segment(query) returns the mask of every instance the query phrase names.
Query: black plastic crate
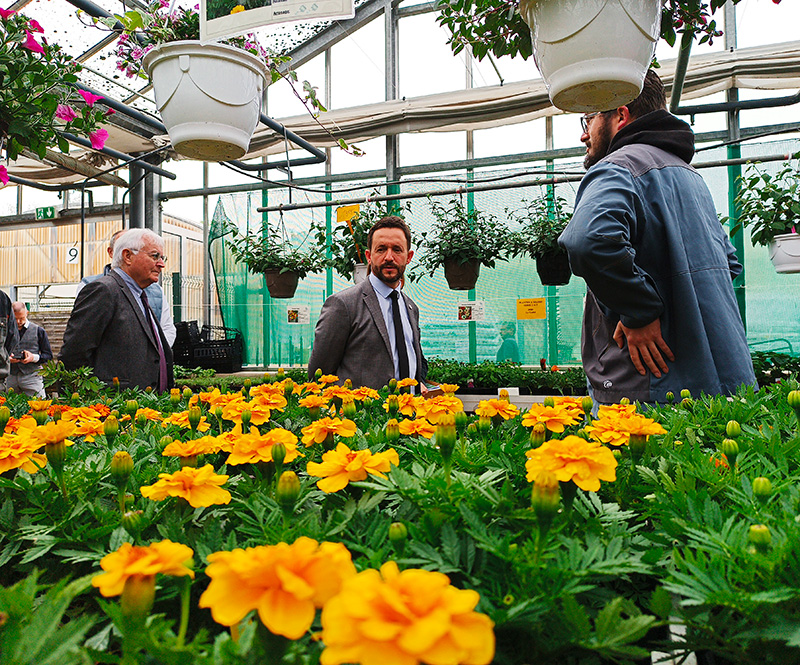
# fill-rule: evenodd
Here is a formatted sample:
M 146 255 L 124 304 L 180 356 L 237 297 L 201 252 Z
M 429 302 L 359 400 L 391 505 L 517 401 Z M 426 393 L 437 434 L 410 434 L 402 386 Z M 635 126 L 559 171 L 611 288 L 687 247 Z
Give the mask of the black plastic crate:
M 179 344 L 185 346 L 189 346 L 200 341 L 200 333 L 197 320 L 185 321 L 175 323 L 176 331 L 176 337 L 175 344 Z
M 229 328 L 204 325 L 201 330 L 199 342 L 191 346 L 191 366 L 207 369 L 213 369 L 218 372 L 229 373 L 240 371 L 242 367 L 243 353 L 243 336 L 238 330 Z

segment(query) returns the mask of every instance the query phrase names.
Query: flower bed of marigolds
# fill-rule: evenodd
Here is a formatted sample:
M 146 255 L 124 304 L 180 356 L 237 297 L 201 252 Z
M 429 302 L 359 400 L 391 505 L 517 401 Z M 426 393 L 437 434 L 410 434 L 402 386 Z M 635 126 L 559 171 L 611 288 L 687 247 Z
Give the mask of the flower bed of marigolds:
M 456 385 L 427 401 L 410 394 L 335 386 L 333 376 L 302 385 L 279 375 L 235 393 L 176 391 L 166 395 L 112 390 L 61 402 L 36 402 L 10 393 L 0 414 L 0 663 L 175 663 L 362 663 L 366 665 L 649 662 L 651 652 L 696 653 L 703 663 L 800 663 L 800 452 L 798 384 L 794 379 L 729 398 L 678 395 L 672 405 L 647 411 L 630 403 L 601 408 L 593 418 L 589 399 L 557 396 L 524 412 L 503 399 L 485 400 L 474 415 L 462 412 Z M 673 627 L 682 625 L 686 635 L 669 637 Z

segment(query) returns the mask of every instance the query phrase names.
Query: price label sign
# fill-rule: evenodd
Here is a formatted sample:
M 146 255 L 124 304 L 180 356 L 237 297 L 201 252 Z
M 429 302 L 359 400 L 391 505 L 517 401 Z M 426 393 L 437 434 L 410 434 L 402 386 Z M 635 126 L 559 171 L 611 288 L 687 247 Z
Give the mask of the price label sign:
M 35 212 L 35 216 L 36 220 L 40 220 L 55 219 L 55 206 L 48 206 L 46 207 L 42 207 L 36 208 Z
M 72 246 L 67 251 L 67 255 L 66 264 L 77 264 L 79 260 L 80 252 L 78 246 Z
M 521 320 L 542 319 L 546 319 L 546 303 L 545 298 L 531 298 L 527 299 L 517 299 L 517 319 Z

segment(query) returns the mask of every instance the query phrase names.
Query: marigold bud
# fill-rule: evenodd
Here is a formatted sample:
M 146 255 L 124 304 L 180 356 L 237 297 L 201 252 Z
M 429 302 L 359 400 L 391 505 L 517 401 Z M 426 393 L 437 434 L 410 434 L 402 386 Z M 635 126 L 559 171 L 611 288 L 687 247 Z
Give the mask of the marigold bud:
M 543 406 L 548 407 L 554 407 L 555 405 L 555 401 L 553 396 L 546 396 L 543 400 Z
M 721 448 L 723 453 L 727 459 L 730 467 L 733 469 L 736 463 L 736 459 L 739 453 L 739 447 L 737 442 L 734 439 L 727 438 L 723 439 Z
M 394 417 L 397 415 L 399 408 L 399 402 L 397 394 L 390 394 L 387 399 L 387 405 L 388 413 L 390 417 Z
M 119 487 L 124 487 L 127 483 L 132 473 L 134 465 L 132 457 L 127 451 L 117 451 L 114 455 L 111 461 L 110 469 L 112 481 Z
M 189 401 L 193 395 L 193 392 L 189 387 L 185 386 L 184 387 L 182 392 L 182 396 L 184 400 Z
M 787 401 L 790 407 L 796 411 L 800 410 L 800 390 L 793 390 L 788 393 L 787 397 Z
M 445 464 L 449 464 L 454 449 L 457 436 L 454 415 L 449 413 L 441 416 L 436 427 L 436 443 L 445 462 Z
M 581 401 L 582 411 L 587 415 L 591 413 L 593 408 L 593 399 L 589 396 L 584 396 Z
M 680 391 L 680 395 L 681 399 L 688 399 L 692 397 L 691 391 L 687 389 L 683 389 Z
M 152 394 L 154 389 L 153 390 L 153 386 L 149 385 L 145 387 L 145 393 L 150 394 Z
M 638 461 L 643 455 L 646 449 L 647 435 L 639 435 L 631 434 L 629 438 L 628 448 L 634 461 Z
M 131 622 L 137 625 L 143 624 L 153 606 L 155 595 L 155 575 L 131 575 L 126 581 L 123 590 L 121 600 L 122 615 Z
M 170 392 L 170 401 L 173 406 L 176 406 L 180 401 L 181 397 L 179 389 L 173 388 Z
M 391 545 L 397 556 L 402 556 L 408 536 L 408 530 L 404 523 L 400 522 L 394 522 L 389 526 L 388 537 Z
M 47 443 L 45 446 L 45 452 L 48 462 L 56 472 L 60 472 L 64 466 L 66 454 L 66 444 L 65 439 L 56 443 Z
M 121 522 L 122 527 L 131 535 L 135 537 L 139 534 L 144 526 L 144 520 L 143 511 L 138 510 L 136 511 L 128 511 L 124 513 Z
M 510 397 L 509 393 L 507 389 L 501 389 L 498 394 L 498 399 L 502 401 L 509 402 L 510 404 Z
M 0 406 L 0 436 L 4 432 L 5 428 L 11 417 L 11 412 L 7 406 L 3 405 L 4 406 Z
M 219 420 L 221 420 L 223 415 L 223 410 L 221 406 L 217 405 L 214 409 L 213 412 L 215 417 Z
M 48 415 L 46 410 L 39 410 L 31 412 L 31 414 L 35 422 L 40 426 L 44 425 L 47 421 Z
M 252 386 L 252 380 L 248 378 L 244 380 L 243 384 L 243 388 L 249 395 L 249 392 Z
M 388 383 L 388 387 L 390 394 L 395 394 L 397 391 L 397 381 L 395 378 L 391 378 Z
M 159 440 L 159 445 L 160 445 L 162 449 L 169 445 L 169 444 L 173 442 L 173 438 L 172 437 L 168 435 L 163 435 Z
M 342 386 L 348 390 L 352 390 L 353 388 L 353 384 L 351 379 L 347 377 Z
M 461 410 L 454 413 L 454 418 L 457 431 L 463 431 L 467 425 L 468 421 L 468 417 L 465 411 Z
M 762 503 L 766 503 L 770 496 L 772 495 L 773 489 L 771 482 L 767 477 L 758 477 L 753 480 L 752 485 L 753 496 Z
M 741 434 L 741 428 L 740 423 L 734 420 L 730 420 L 726 425 L 726 434 L 728 438 L 734 439 L 738 438 Z
M 248 409 L 246 409 L 241 412 L 241 417 L 242 431 L 245 432 L 249 431 L 249 428 L 252 417 L 252 412 Z
M 385 429 L 387 442 L 391 443 L 395 443 L 399 438 L 400 433 L 399 430 L 399 424 L 396 419 L 392 418 L 387 421 Z
M 536 476 L 532 490 L 531 499 L 532 507 L 541 525 L 546 529 L 558 511 L 560 500 L 560 488 L 559 483 L 553 471 L 543 470 Z
M 356 416 L 356 407 L 355 403 L 353 399 L 347 399 L 343 401 L 342 408 L 342 413 L 345 418 L 352 419 Z
M 196 406 L 191 406 L 188 410 L 187 418 L 192 432 L 196 432 L 199 424 L 202 418 L 202 412 L 200 408 Z
M 286 380 L 283 387 L 284 389 L 284 397 L 288 400 L 292 396 L 294 389 L 294 382 L 291 380 Z
M 546 438 L 546 429 L 544 423 L 535 423 L 531 431 L 530 437 L 530 441 L 532 448 L 537 448 L 543 444 Z
M 300 495 L 301 487 L 299 479 L 295 472 L 286 470 L 279 477 L 276 489 L 276 499 L 279 505 L 286 511 L 291 511 Z
M 271 449 L 271 453 L 273 462 L 279 467 L 283 464 L 287 453 L 286 446 L 282 443 L 279 442 L 274 444 Z
M 132 418 L 134 418 L 137 411 L 138 411 L 139 405 L 136 400 L 127 400 L 124 405 L 123 409 L 124 413 Z
M 277 370 L 276 376 L 276 380 L 279 381 L 283 381 L 285 378 L 285 371 L 282 367 Z M 321 369 L 318 369 L 319 374 L 320 378 L 322 376 Z
M 315 379 L 315 380 L 319 380 L 323 375 L 321 368 L 317 368 L 314 375 Z
M 476 436 L 478 433 L 477 425 L 476 421 L 468 424 L 466 431 L 469 436 Z
M 479 416 L 477 426 L 478 431 L 481 433 L 486 433 L 490 431 L 492 426 L 492 419 L 487 416 Z
M 631 403 L 630 399 L 626 397 L 622 397 L 624 398 L 620 398 L 619 403 L 621 405 L 630 405 Z
M 52 418 L 54 422 L 57 422 L 61 420 L 62 416 L 62 410 L 60 406 L 55 406 L 53 412 Z
M 675 397 L 674 393 L 672 391 L 668 391 L 665 396 L 668 403 L 672 403 L 674 401 Z
M 115 377 L 112 378 L 112 387 L 118 392 L 120 389 L 120 383 L 119 378 L 115 376 Z
M 749 529 L 748 539 L 750 543 L 754 545 L 757 550 L 763 553 L 767 551 L 771 544 L 772 541 L 770 529 L 765 525 L 761 524 L 762 525 L 751 525 Z
M 685 408 L 687 410 L 691 410 L 693 407 L 694 403 L 693 399 L 689 397 L 690 398 L 683 398 L 681 401 L 681 406 Z
M 75 405 L 79 405 L 81 401 L 81 399 L 79 393 L 75 392 L 73 392 L 71 396 L 71 402 Z

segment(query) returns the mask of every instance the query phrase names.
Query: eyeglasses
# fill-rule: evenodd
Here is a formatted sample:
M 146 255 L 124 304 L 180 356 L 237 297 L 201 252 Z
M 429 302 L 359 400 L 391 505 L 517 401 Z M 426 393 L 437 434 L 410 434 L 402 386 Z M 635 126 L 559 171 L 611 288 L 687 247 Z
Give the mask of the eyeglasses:
M 606 112 L 592 112 L 594 113 L 584 114 L 580 119 L 581 126 L 584 133 L 588 132 L 588 128 L 591 120 L 597 116 L 602 114 Z
M 166 255 L 161 254 L 158 252 L 151 252 L 146 254 L 155 264 L 160 260 L 166 264 L 168 259 Z M 138 254 L 140 250 L 130 250 L 133 254 Z

